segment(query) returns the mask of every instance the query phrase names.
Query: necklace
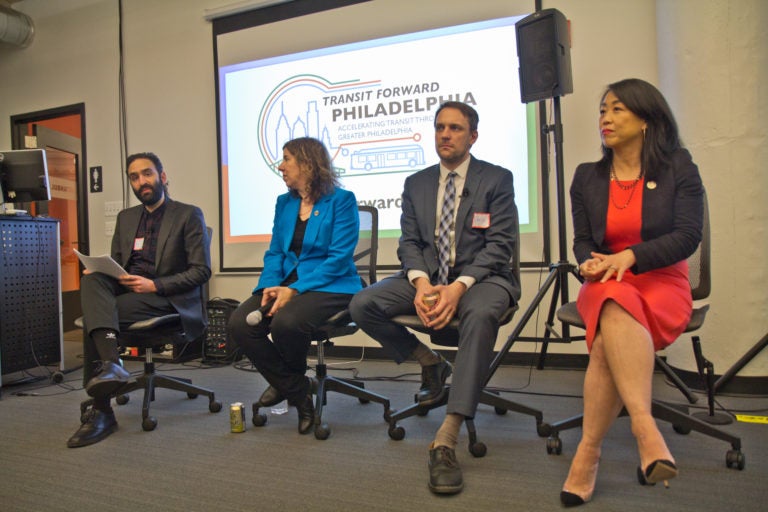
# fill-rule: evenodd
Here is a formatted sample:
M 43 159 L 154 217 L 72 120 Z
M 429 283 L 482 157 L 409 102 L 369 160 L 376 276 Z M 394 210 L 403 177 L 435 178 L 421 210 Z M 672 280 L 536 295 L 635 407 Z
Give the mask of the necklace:
M 630 203 L 634 195 L 635 189 L 642 178 L 644 173 L 643 173 L 642 169 L 635 180 L 631 184 L 627 185 L 620 182 L 612 165 L 610 171 L 610 177 L 612 181 L 614 181 L 619 188 L 625 191 L 631 191 L 627 200 L 623 205 L 617 204 L 613 194 L 609 193 L 611 201 L 616 208 L 620 210 L 626 209 Z
M 314 204 L 312 203 L 307 204 L 303 199 L 300 205 L 300 217 L 302 220 L 306 220 L 310 215 Z

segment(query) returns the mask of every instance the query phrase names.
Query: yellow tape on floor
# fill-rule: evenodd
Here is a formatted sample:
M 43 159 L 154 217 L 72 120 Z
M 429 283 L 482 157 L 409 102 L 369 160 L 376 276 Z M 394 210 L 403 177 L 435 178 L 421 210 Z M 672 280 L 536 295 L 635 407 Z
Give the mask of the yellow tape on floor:
M 735 414 L 737 421 L 742 422 L 751 423 L 768 424 L 768 416 L 759 416 L 749 415 Z

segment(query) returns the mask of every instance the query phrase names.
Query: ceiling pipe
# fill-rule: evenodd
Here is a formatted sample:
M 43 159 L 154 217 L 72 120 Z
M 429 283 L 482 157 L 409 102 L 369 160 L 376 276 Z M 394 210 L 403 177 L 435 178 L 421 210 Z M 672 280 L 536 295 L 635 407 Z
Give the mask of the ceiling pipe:
M 0 2 L 0 42 L 9 44 L 14 46 L 25 47 L 30 45 L 34 37 L 34 25 L 32 19 L 25 14 L 14 10 Z

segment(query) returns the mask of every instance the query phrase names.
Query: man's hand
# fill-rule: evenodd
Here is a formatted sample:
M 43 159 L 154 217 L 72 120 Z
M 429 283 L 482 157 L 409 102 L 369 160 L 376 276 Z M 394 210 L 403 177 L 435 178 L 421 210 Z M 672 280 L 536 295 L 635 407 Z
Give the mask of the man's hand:
M 119 283 L 134 293 L 156 293 L 157 291 L 154 281 L 141 276 L 127 274 L 122 276 L 118 279 Z
M 417 280 L 417 291 L 414 302 L 417 314 L 426 327 L 437 330 L 444 328 L 452 320 L 457 310 L 459 301 L 461 297 L 466 291 L 466 286 L 459 281 L 455 281 L 449 285 L 441 285 L 433 286 L 424 279 Z M 430 296 L 437 293 L 438 297 L 437 303 L 429 307 L 424 301 L 424 296 Z

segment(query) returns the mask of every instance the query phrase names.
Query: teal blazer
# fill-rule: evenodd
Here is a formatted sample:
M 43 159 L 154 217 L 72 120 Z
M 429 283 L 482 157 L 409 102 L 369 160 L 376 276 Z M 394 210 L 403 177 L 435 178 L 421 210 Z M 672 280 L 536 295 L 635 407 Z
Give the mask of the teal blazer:
M 359 220 L 356 199 L 352 192 L 337 188 L 331 193 L 319 199 L 315 204 L 307 224 L 301 252 L 298 257 L 289 250 L 300 208 L 300 199 L 287 192 L 277 198 L 270 246 L 264 256 L 264 268 L 254 293 L 262 289 L 280 285 L 295 269 L 299 279 L 289 286 L 301 293 L 312 291 L 354 294 L 362 288 L 361 281 L 353 260 L 353 256 L 359 234 Z

